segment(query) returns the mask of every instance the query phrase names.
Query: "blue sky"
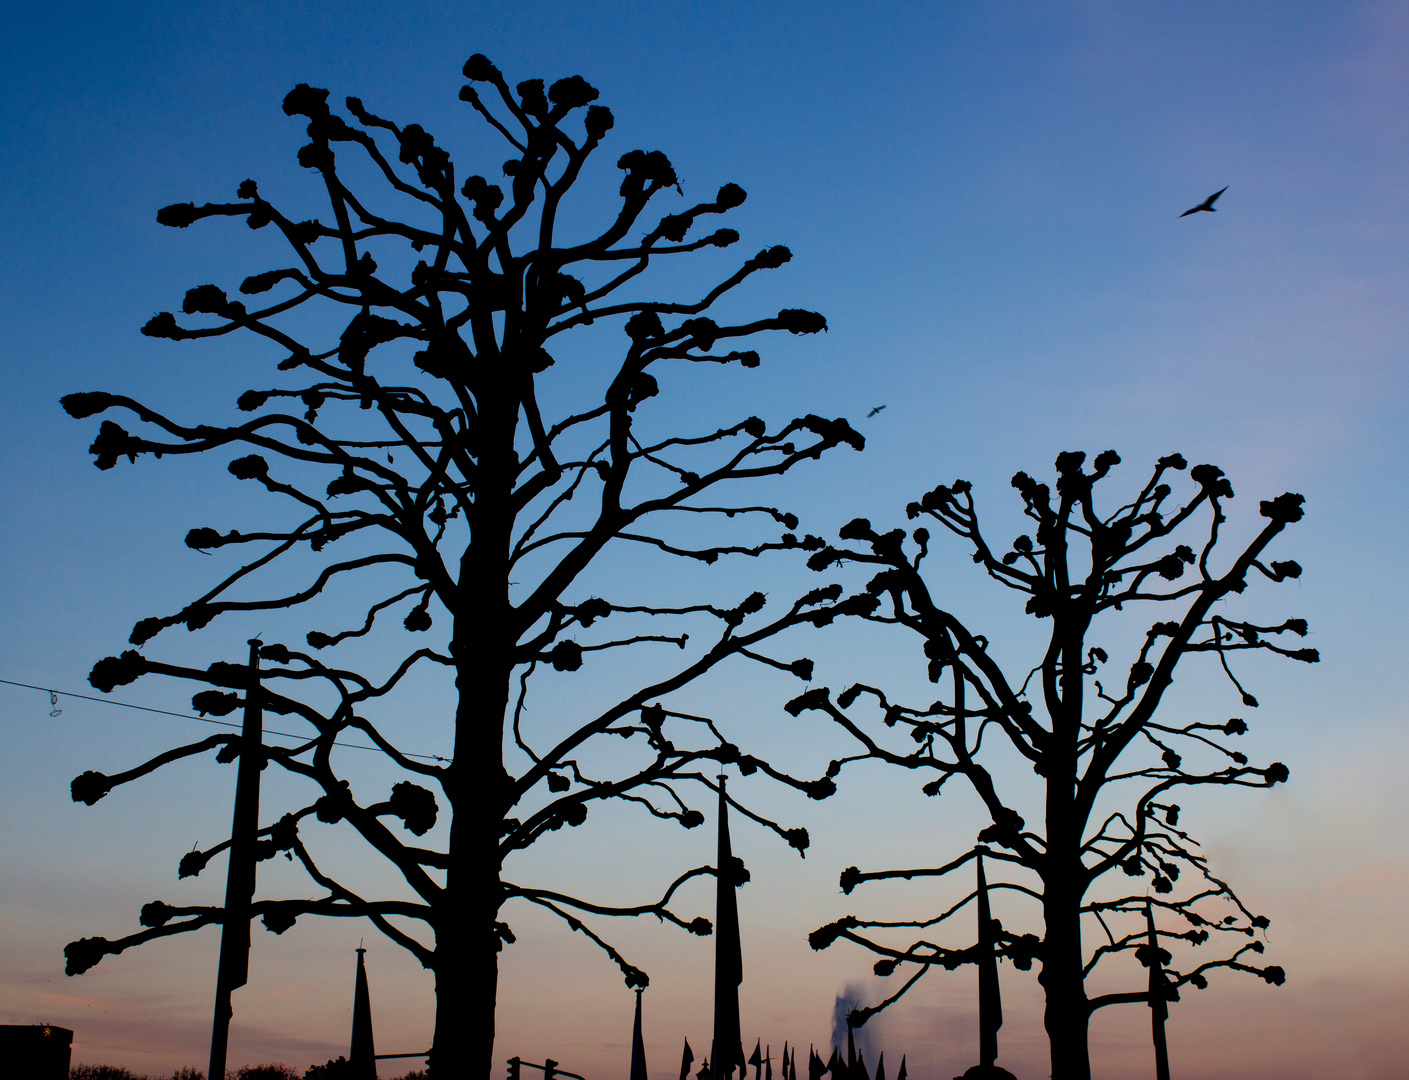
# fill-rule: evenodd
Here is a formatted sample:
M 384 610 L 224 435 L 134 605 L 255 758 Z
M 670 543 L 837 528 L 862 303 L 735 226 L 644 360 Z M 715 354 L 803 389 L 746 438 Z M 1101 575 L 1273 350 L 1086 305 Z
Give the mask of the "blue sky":
M 809 306 L 828 315 L 828 335 L 773 343 L 759 372 L 731 374 L 718 393 L 774 420 L 806 411 L 849 416 L 869 439 L 864 455 L 839 454 L 788 484 L 789 500 L 817 533 L 859 514 L 899 523 L 905 502 L 940 481 L 971 478 L 998 519 L 1012 514 L 1008 476 L 1047 469 L 1058 450 L 1117 448 L 1132 486 L 1155 457 L 1176 450 L 1228 472 L 1247 522 L 1258 500 L 1291 489 L 1307 496 L 1307 517 L 1282 542 L 1307 573 L 1267 602 L 1311 620 L 1319 667 L 1257 669 L 1261 751 L 1292 766 L 1292 784 L 1273 796 L 1212 802 L 1198 823 L 1221 865 L 1273 918 L 1272 944 L 1290 979 L 1280 990 L 1228 979 L 1176 1011 L 1170 1040 L 1180 1074 L 1308 1077 L 1389 1077 L 1403 1055 L 1409 957 L 1402 934 L 1409 855 L 1401 830 L 1404 711 L 1405 359 L 1409 322 L 1409 6 L 1402 4 L 422 4 L 48 5 L 3 15 L 0 360 L 3 370 L 0 679 L 84 692 L 92 660 L 119 649 L 135 619 L 178 603 L 206 578 L 184 531 L 244 507 L 221 465 L 94 470 L 85 451 L 93 430 L 58 410 L 62 393 L 105 387 L 188 411 L 221 410 L 248 384 L 236 350 L 151 341 L 137 329 L 194 285 L 266 268 L 243 229 L 161 230 L 153 216 L 167 202 L 226 199 L 247 175 L 294 203 L 317 195 L 293 159 L 303 132 L 278 106 L 295 82 L 309 82 L 435 132 L 469 167 L 484 144 L 456 97 L 464 58 L 483 51 L 514 81 L 582 73 L 617 115 L 604 163 L 635 146 L 667 152 L 691 197 L 735 180 L 750 194 L 731 222 L 750 244 L 788 243 L 795 260 L 747 295 L 750 306 Z M 66 980 L 59 951 L 68 939 L 131 928 L 139 905 L 172 886 L 178 853 L 228 827 L 223 771 L 191 769 L 82 808 L 67 800 L 68 779 L 200 734 L 193 723 L 63 698 L 55 718 L 44 695 L 0 684 L 0 1010 L 0 1023 L 46 1020 L 76 1028 L 82 1055 L 155 1069 L 202 1061 L 215 939 L 148 947 Z M 805 931 L 839 914 L 834 875 L 872 843 L 855 824 L 876 808 L 908 813 L 881 778 L 861 778 L 816 815 L 817 848 L 803 865 L 761 835 L 737 840 L 756 872 L 742 900 L 750 977 L 743 992 L 763 1037 L 824 1041 L 834 995 L 851 982 L 870 989 L 864 957 L 807 951 Z M 588 1075 L 624 1067 L 631 1001 L 612 965 L 547 927 L 505 960 L 505 1052 L 581 1062 Z M 307 1065 L 344 1043 L 353 956 L 345 928 L 299 930 L 279 940 L 257 933 L 253 981 L 236 1000 L 235 1052 Z M 621 932 L 654 966 L 647 1011 L 653 1073 L 670 1076 L 682 1035 L 704 1042 L 705 945 L 645 926 Z M 943 986 L 890 1020 L 885 1043 L 941 1070 L 966 1058 L 968 986 Z M 381 1047 L 428 1038 L 429 980 L 379 941 L 370 959 Z M 1041 1063 L 1035 986 L 1005 971 L 1012 996 L 1004 1061 Z M 1021 622 L 958 561 L 942 571 L 973 618 L 1021 641 Z M 579 865 L 623 859 L 650 885 L 652 838 L 603 828 Z M 1125 1019 L 1098 1024 L 1098 1075 L 1121 1076 L 1145 1058 Z M 183 711 L 181 690 L 142 682 L 123 699 Z M 1177 215 L 1227 184 L 1216 214 Z M 558 1016 L 558 1043 L 542 1040 L 542 1010 Z M 904 858 L 914 837 L 891 835 L 883 850 Z

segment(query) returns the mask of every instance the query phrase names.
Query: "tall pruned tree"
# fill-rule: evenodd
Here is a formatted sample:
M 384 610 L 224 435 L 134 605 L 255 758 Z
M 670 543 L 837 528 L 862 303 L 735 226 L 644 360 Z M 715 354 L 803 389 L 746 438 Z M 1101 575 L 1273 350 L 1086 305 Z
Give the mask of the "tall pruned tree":
M 927 528 L 878 532 L 864 519 L 853 520 L 839 535 L 852 544 L 825 548 L 809 559 L 815 570 L 849 562 L 878 570 L 863 592 L 868 620 L 917 634 L 940 699 L 927 704 L 904 703 L 882 688 L 858 683 L 836 696 L 816 687 L 788 704 L 789 713 L 816 710 L 828 715 L 860 744 L 855 754 L 829 766 L 832 777 L 855 760 L 874 760 L 924 775 L 923 793 L 934 796 L 957 775 L 977 794 L 990 820 L 970 849 L 939 868 L 843 871 L 840 885 L 847 895 L 863 882 L 974 874 L 969 862 L 980 853 L 1018 873 L 989 887 L 1032 899 L 1040 909 L 1040 933 L 997 932 L 1000 953 L 1025 971 L 1038 960 L 1054 1079 L 1089 1078 L 1088 1021 L 1097 1008 L 1149 1000 L 1149 986 L 1088 996 L 1087 981 L 1102 961 L 1127 954 L 1149 966 L 1147 904 L 1161 917 L 1160 940 L 1193 947 L 1232 938 L 1235 948 L 1164 971 L 1167 995 L 1187 984 L 1202 988 L 1214 968 L 1238 968 L 1280 985 L 1284 971 L 1256 963 L 1267 918 L 1252 913 L 1211 869 L 1196 841 L 1179 827 L 1178 791 L 1211 786 L 1271 787 L 1289 776 L 1280 762 L 1259 768 L 1227 741 L 1248 729 L 1242 718 L 1212 720 L 1165 701 L 1179 663 L 1196 654 L 1213 654 L 1248 710 L 1259 704 L 1233 673 L 1234 654 L 1261 651 L 1315 663 L 1318 652 L 1282 643 L 1308 632 L 1298 617 L 1266 625 L 1235 618 L 1224 603 L 1243 593 L 1255 575 L 1277 583 L 1301 575 L 1294 561 L 1265 561 L 1264 553 L 1287 525 L 1302 518 L 1302 496 L 1288 493 L 1259 505 L 1265 525 L 1231 556 L 1218 546 L 1233 490 L 1221 470 L 1206 464 L 1189 469 L 1193 489 L 1177 497 L 1167 480 L 1188 467 L 1179 454 L 1160 459 L 1149 481 L 1131 498 L 1098 508 L 1096 488 L 1120 459 L 1107 450 L 1086 473 L 1081 452 L 1057 457 L 1055 491 L 1020 471 L 1012 481 L 1035 528 L 1003 550 L 985 537 L 969 482 L 937 487 L 907 509 L 910 519 L 928 518 L 958 538 L 992 579 L 1026 598 L 1025 613 L 1047 623 L 1042 654 L 1010 671 L 1001 666 L 987 639 L 934 595 L 922 569 L 932 541 Z M 959 944 L 910 939 L 915 931 L 941 927 L 977 897 L 969 890 L 953 907 L 924 919 L 896 922 L 846 917 L 814 932 L 810 943 L 819 950 L 844 937 L 880 955 L 875 972 L 907 976 L 896 994 L 851 1016 L 855 1025 L 897 1000 L 931 969 L 979 962 L 984 953 L 961 929 Z M 1145 626 L 1122 655 L 1108 635 L 1129 634 L 1132 617 Z M 1028 825 L 1017 809 L 1027 798 L 1044 809 L 1041 825 Z M 992 745 L 996 739 L 1030 765 L 1035 782 Z M 1126 877 L 1145 883 L 1129 892 Z
M 144 456 L 229 455 L 232 476 L 265 489 L 282 504 L 267 523 L 191 529 L 189 548 L 240 553 L 225 576 L 179 611 L 138 621 L 128 651 L 97 663 L 90 680 L 104 692 L 151 672 L 210 684 L 192 702 L 205 713 L 228 714 L 254 686 L 264 709 L 308 724 L 308 740 L 291 748 L 264 747 L 269 762 L 309 782 L 309 799 L 260 830 L 262 858 L 283 850 L 298 859 L 325 894 L 313 900 L 257 898 L 251 910 L 276 934 L 305 914 L 368 918 L 435 973 L 437 1010 L 431 1065 L 434 1076 L 490 1076 L 499 951 L 513 939 L 504 907 L 525 902 L 554 913 L 609 952 L 634 987 L 647 978 L 592 928 L 592 916 L 652 914 L 704 934 L 709 921 L 679 917 L 667 906 L 688 870 L 657 901 L 623 908 L 533 885 L 512 872 L 515 859 L 550 832 L 582 823 L 594 801 L 622 800 L 690 829 L 704 820 L 689 802 L 691 785 L 711 789 L 722 761 L 825 798 L 831 779 L 804 781 L 742 752 L 710 718 L 673 707 L 670 695 L 726 661 L 766 664 L 809 679 L 811 661 L 775 659 L 759 649 L 785 627 L 829 620 L 840 590 L 818 590 L 765 617 L 763 593 L 685 603 L 641 600 L 647 582 L 593 575 L 607 552 L 641 548 L 688 563 L 823 546 L 819 538 L 795 536 L 795 515 L 730 492 L 861 439 L 844 421 L 805 416 L 773 429 L 753 415 L 707 431 L 672 430 L 681 414 L 655 410 L 659 371 L 685 365 L 759 366 L 758 352 L 733 347 L 767 330 L 809 335 L 826 329 L 824 317 L 798 308 L 742 321 L 714 321 L 707 313 L 755 274 L 789 262 L 788 249 L 769 246 L 685 300 L 642 299 L 636 291 L 652 263 L 735 244 L 731 228 L 689 238 L 706 221 L 743 203 L 744 190 L 726 183 L 712 199 L 646 220 L 647 207 L 680 184 L 665 154 L 633 150 L 620 156 L 618 201 L 592 229 L 594 201 L 569 198 L 614 120 L 582 77 L 509 84 L 486 57 L 467 61 L 461 99 L 507 146 L 507 191 L 477 174 L 460 181 L 449 153 L 419 124 L 396 125 L 348 97 L 346 118 L 329 107 L 327 91 L 299 85 L 284 99 L 284 113 L 309 122 L 298 162 L 320 176 L 328 207 L 324 220 L 294 220 L 245 180 L 234 202 L 166 206 L 157 221 L 182 230 L 211 218 L 236 218 L 279 239 L 289 261 L 244 279 L 242 294 L 269 298 L 252 308 L 211 283 L 187 291 L 180 316 L 161 312 L 142 331 L 174 342 L 246 334 L 253 388 L 238 397 L 243 423 L 185 422 L 123 395 L 80 392 L 62 402 L 77 419 L 120 409 L 136 419 L 135 431 L 105 418 L 91 448 L 100 470 Z M 238 612 L 279 612 L 308 645 L 263 644 L 258 684 L 245 666 L 171 664 L 135 651 L 175 625 L 194 630 Z M 378 715 L 428 666 L 454 675 L 454 710 L 444 718 L 450 760 L 418 759 Z M 415 899 L 380 899 L 320 868 L 303 834 L 312 823 L 344 823 L 399 872 Z M 600 650 L 641 648 L 646 675 L 593 706 L 594 694 L 572 695 L 530 715 L 527 695 L 540 676 L 588 669 Z M 143 908 L 145 930 L 117 940 L 86 938 L 67 948 L 70 975 L 140 942 L 223 921 L 223 909 L 156 903 Z M 366 736 L 409 778 L 386 791 L 354 791 L 340 772 L 336 738 L 347 731 Z M 216 735 L 110 777 L 92 771 L 74 780 L 73 798 L 92 804 L 112 788 L 177 759 L 215 749 L 233 761 L 240 739 Z M 339 645 L 376 640 L 379 669 L 337 662 Z M 341 628 L 315 624 L 311 601 L 332 598 L 353 614 Z M 450 817 L 443 846 L 419 846 L 445 803 Z M 180 874 L 196 873 L 220 847 L 184 856 Z M 756 816 L 802 852 L 808 835 Z M 592 595 L 605 579 L 632 596 Z

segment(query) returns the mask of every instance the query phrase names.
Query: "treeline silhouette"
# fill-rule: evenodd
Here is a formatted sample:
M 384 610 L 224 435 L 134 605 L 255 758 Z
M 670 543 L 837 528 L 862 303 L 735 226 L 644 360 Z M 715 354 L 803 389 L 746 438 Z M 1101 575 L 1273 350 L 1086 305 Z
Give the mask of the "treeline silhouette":
M 341 1073 L 337 1066 L 346 1062 L 340 1058 L 321 1065 L 313 1065 L 301 1074 L 296 1068 L 280 1063 L 267 1063 L 246 1066 L 225 1072 L 226 1080 L 322 1080 L 337 1080 Z M 206 1072 L 194 1067 L 182 1067 L 170 1073 L 152 1074 L 134 1072 L 123 1066 L 81 1064 L 70 1067 L 68 1080 L 205 1080 Z M 427 1073 L 422 1070 L 414 1070 L 392 1080 L 425 1080 Z

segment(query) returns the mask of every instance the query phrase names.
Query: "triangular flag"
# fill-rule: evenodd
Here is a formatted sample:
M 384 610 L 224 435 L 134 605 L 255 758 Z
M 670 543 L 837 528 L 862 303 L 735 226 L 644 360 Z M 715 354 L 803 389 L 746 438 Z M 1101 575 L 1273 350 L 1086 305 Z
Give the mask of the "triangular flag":
M 885 1080 L 884 1051 L 879 1056 L 875 1080 Z
M 820 1080 L 821 1077 L 826 1074 L 827 1070 L 825 1065 L 817 1054 L 814 1046 L 810 1046 L 809 1057 L 809 1080 Z
M 630 1080 L 648 1080 L 642 1029 L 642 990 L 637 988 L 633 1030 L 630 1072 Z
M 906 1056 L 903 1054 L 901 1065 L 897 1073 L 896 1080 L 908 1080 L 908 1074 L 906 1060 Z
M 686 1037 L 682 1054 L 680 1074 L 680 1080 L 688 1080 L 689 1070 L 694 1060 L 694 1056 L 687 1039 Z
M 756 1042 L 755 1050 L 746 1063 L 755 1067 L 755 1080 L 759 1080 L 761 1074 L 762 1064 L 761 1039 Z

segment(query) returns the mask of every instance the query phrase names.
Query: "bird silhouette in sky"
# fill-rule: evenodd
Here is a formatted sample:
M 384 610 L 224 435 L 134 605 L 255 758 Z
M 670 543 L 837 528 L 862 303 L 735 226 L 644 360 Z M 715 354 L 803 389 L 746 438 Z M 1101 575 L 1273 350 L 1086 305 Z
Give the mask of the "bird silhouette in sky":
M 887 406 L 883 404 L 883 405 L 875 407 L 867 414 L 867 418 L 873 417 L 886 408 Z
M 1200 211 L 1216 212 L 1213 204 L 1227 189 L 1227 185 L 1225 187 L 1211 195 L 1200 204 L 1193 207 L 1181 214 L 1180 217 L 1187 216 Z

